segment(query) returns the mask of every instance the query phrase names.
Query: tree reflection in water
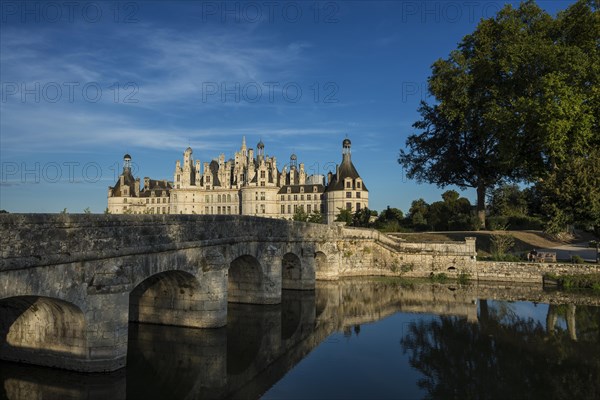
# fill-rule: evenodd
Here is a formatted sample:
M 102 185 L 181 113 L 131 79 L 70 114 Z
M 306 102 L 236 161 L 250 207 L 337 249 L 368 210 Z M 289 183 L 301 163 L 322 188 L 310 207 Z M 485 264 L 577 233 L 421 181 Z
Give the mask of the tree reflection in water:
M 547 327 L 531 318 L 520 317 L 505 303 L 499 303 L 499 307 L 489 307 L 487 300 L 481 300 L 477 323 L 469 322 L 465 318 L 445 316 L 429 321 L 420 320 L 409 325 L 408 332 L 401 340 L 403 352 L 408 353 L 411 366 L 423 374 L 417 385 L 427 391 L 429 398 L 485 399 L 490 398 L 514 399 L 519 398 L 587 398 L 600 398 L 600 307 L 553 305 L 548 306 Z M 563 317 L 567 325 L 567 330 L 556 326 L 558 317 Z

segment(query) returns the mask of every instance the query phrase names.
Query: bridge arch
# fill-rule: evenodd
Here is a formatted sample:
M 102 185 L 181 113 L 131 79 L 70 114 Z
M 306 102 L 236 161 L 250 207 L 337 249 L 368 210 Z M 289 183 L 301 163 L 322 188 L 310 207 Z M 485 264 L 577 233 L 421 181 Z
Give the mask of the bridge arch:
M 157 273 L 147 278 L 140 283 L 129 293 L 129 321 L 178 326 L 194 327 L 198 328 L 215 326 L 212 320 L 210 311 L 214 309 L 211 304 L 206 304 L 209 300 L 207 291 L 194 275 L 188 272 L 180 270 L 173 270 Z
M 289 252 L 284 254 L 282 260 L 282 289 L 296 289 L 300 288 L 301 281 L 302 277 L 302 266 L 301 259 L 295 253 Z
M 61 368 L 70 368 L 75 364 L 84 363 L 88 355 L 87 331 L 85 315 L 79 307 L 70 302 L 54 298 L 37 296 L 17 296 L 0 300 L 0 358 L 7 360 L 16 361 Z
M 261 304 L 263 277 L 262 267 L 258 259 L 251 255 L 245 254 L 234 259 L 230 264 L 228 275 L 228 302 L 240 303 Z

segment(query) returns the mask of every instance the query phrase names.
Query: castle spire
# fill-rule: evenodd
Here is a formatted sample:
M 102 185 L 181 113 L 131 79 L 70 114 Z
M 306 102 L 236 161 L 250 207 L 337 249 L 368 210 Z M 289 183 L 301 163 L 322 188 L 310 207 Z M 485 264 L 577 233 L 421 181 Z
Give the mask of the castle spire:
M 351 140 L 346 137 L 343 141 L 343 147 L 342 151 L 343 157 L 343 161 L 350 161 L 351 159 Z

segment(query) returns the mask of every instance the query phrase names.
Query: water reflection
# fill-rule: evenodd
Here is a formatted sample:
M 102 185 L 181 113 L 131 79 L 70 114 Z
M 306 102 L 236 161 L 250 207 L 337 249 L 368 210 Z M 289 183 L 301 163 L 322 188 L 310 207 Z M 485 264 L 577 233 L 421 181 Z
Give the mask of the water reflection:
M 600 308 L 596 307 L 568 305 L 550 305 L 547 309 L 547 320 L 545 324 L 531 317 L 525 318 L 518 314 L 506 303 L 481 300 L 476 324 L 461 318 L 446 316 L 430 321 L 418 321 L 410 325 L 408 334 L 402 338 L 401 345 L 404 351 L 409 353 L 411 366 L 419 370 L 423 376 L 417 383 L 427 391 L 429 398 L 598 398 L 600 397 Z M 566 328 L 557 326 L 556 322 L 560 315 L 566 320 Z
M 382 279 L 355 279 L 336 282 L 319 282 L 315 291 L 284 291 L 282 305 L 261 306 L 229 304 L 227 326 L 219 329 L 195 329 L 131 323 L 127 369 L 111 374 L 88 375 L 9 363 L 0 363 L 0 397 L 11 399 L 110 399 L 258 398 L 266 393 L 266 397 L 408 397 L 451 398 L 600 397 L 600 298 L 583 294 L 571 295 L 525 286 L 472 285 L 468 286 L 438 285 Z M 397 363 L 405 363 L 404 383 L 399 384 Z M 337 375 L 345 359 L 352 360 L 350 369 Z M 418 388 L 411 392 L 402 386 L 408 383 Z M 377 337 L 377 328 L 386 332 Z M 339 336 L 345 343 L 336 343 Z M 343 388 L 353 388 L 348 394 Z M 385 388 L 380 381 L 389 382 Z

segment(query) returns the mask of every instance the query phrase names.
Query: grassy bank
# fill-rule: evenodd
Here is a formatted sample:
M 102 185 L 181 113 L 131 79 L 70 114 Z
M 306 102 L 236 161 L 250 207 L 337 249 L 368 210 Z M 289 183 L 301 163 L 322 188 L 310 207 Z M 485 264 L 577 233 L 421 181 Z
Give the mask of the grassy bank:
M 591 289 L 596 293 L 600 293 L 600 274 L 571 275 L 544 274 L 544 280 L 545 282 L 549 281 L 555 283 L 561 289 L 568 290 Z

